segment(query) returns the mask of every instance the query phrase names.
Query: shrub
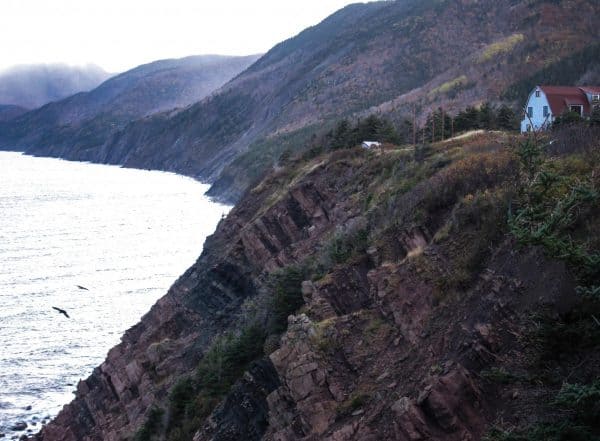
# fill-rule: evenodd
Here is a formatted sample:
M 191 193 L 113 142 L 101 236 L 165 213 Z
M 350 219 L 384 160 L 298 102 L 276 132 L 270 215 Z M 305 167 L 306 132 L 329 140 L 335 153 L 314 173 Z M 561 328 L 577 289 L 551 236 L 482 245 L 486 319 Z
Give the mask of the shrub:
M 559 173 L 554 166 L 543 157 L 541 149 L 532 137 L 521 144 L 519 154 L 521 161 L 522 178 L 519 190 L 520 196 L 519 205 L 515 212 L 509 214 L 509 226 L 512 233 L 522 245 L 541 245 L 550 256 L 563 260 L 575 271 L 580 281 L 584 286 L 597 280 L 600 275 L 600 252 L 588 251 L 584 241 L 574 239 L 571 234 L 571 229 L 595 207 L 600 199 L 600 193 L 591 182 L 587 182 Z
M 564 418 L 560 421 L 538 424 L 527 430 L 519 430 L 510 432 L 494 429 L 484 438 L 489 441 L 598 441 L 600 434 L 600 380 L 590 385 L 566 384 L 565 383 L 552 404 L 571 414 L 570 418 Z
M 290 265 L 272 275 L 271 285 L 274 292 L 270 307 L 270 313 L 269 332 L 278 334 L 284 331 L 287 327 L 287 318 L 304 304 L 304 300 L 302 294 L 302 282 L 306 280 L 307 274 L 306 268 L 295 265 Z
M 155 436 L 159 434 L 163 426 L 163 420 L 164 410 L 160 408 L 156 407 L 152 407 L 149 412 L 146 418 L 146 421 L 140 429 L 136 433 L 134 439 L 136 441 L 151 441 Z
M 557 396 L 554 402 L 555 405 L 570 411 L 574 411 L 578 420 L 593 427 L 600 428 L 600 380 L 596 380 L 595 382 L 589 385 L 573 384 L 564 384 Z
M 327 245 L 327 256 L 329 261 L 333 264 L 339 264 L 348 261 L 353 255 L 365 252 L 368 246 L 368 233 L 366 229 L 361 229 L 352 233 L 336 233 Z
M 172 441 L 181 441 L 190 439 L 197 430 L 203 419 L 207 417 L 220 400 L 227 394 L 233 384 L 237 381 L 252 362 L 263 355 L 263 347 L 266 335 L 265 330 L 259 325 L 253 324 L 243 328 L 237 335 L 229 334 L 217 338 L 206 352 L 200 362 L 194 377 L 181 380 L 175 385 L 171 391 L 169 399 L 169 423 L 167 429 L 167 440 Z

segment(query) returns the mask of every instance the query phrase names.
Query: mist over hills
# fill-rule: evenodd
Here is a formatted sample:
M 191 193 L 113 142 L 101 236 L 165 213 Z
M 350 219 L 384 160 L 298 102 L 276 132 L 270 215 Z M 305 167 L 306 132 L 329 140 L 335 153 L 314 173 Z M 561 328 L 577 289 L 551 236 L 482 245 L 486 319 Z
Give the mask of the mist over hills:
M 111 78 L 90 92 L 79 93 L 59 101 L 51 103 L 21 116 L 0 130 L 3 145 L 9 148 L 28 149 L 32 153 L 71 158 L 74 151 L 92 151 L 91 155 L 85 159 L 94 160 L 94 150 L 108 140 L 112 134 L 133 120 L 155 113 L 189 105 L 200 100 L 217 89 L 257 59 L 258 55 L 235 57 L 212 55 L 203 55 L 178 59 L 162 60 L 143 65 Z
M 486 101 L 510 103 L 517 110 L 526 92 L 536 83 L 549 81 L 570 84 L 596 81 L 600 71 L 597 27 L 594 22 L 600 7 L 596 1 L 507 0 L 503 1 L 400 0 L 350 5 L 293 38 L 279 44 L 215 93 L 184 109 L 146 116 L 169 106 L 158 107 L 153 100 L 159 88 L 129 88 L 129 91 L 152 90 L 152 94 L 130 93 L 127 99 L 102 99 L 111 95 L 103 90 L 123 82 L 123 76 L 114 78 L 90 95 L 73 97 L 22 116 L 0 130 L 0 146 L 25 148 L 29 153 L 180 172 L 213 183 L 211 195 L 234 201 L 274 163 L 285 150 L 297 151 L 306 148 L 307 140 L 317 131 L 326 129 L 343 117 L 357 118 L 372 112 L 380 113 L 397 122 L 411 116 L 414 109 L 421 122 L 433 108 L 443 106 L 450 112 Z M 88 108 L 78 103 L 92 95 L 99 107 L 90 106 L 94 118 L 81 122 Z M 178 99 L 170 100 L 173 90 L 159 95 L 172 106 L 183 104 Z M 179 81 L 173 76 L 160 74 L 166 85 Z
M 59 100 L 79 92 L 88 91 L 96 87 L 112 75 L 96 65 L 78 66 L 70 66 L 63 64 L 43 64 L 39 65 L 26 65 L 16 66 L 0 72 L 0 105 L 13 105 L 33 109 L 53 101 Z

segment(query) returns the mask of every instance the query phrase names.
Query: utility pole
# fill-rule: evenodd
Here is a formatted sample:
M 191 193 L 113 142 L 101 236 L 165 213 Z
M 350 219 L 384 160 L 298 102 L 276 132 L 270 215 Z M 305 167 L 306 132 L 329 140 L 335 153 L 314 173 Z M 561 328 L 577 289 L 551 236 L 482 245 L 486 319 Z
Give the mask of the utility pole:
M 413 103 L 413 145 L 416 145 L 416 108 L 416 104 Z
M 441 140 L 444 141 L 445 131 L 445 124 L 444 111 L 442 107 L 441 110 L 442 125 L 441 134 Z

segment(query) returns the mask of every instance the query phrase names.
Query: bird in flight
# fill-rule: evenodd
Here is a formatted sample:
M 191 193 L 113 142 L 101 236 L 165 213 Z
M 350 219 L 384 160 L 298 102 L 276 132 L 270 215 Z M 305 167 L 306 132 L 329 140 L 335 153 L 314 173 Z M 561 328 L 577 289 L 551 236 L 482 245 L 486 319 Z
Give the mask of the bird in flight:
M 60 313 L 64 315 L 66 316 L 64 317 L 70 318 L 70 317 L 67 312 L 63 309 L 55 307 L 51 307 Z
M 84 290 L 89 291 L 89 289 L 85 287 L 80 285 L 77 285 L 75 286 L 81 290 Z

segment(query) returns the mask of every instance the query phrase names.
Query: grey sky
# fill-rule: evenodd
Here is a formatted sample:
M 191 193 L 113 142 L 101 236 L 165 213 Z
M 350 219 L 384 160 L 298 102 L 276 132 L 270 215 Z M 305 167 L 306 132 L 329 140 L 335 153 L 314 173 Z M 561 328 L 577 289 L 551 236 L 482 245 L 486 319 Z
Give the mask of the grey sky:
M 347 0 L 257 0 L 251 1 L 229 0 L 0 0 L 0 70 L 13 65 L 60 62 L 75 65 L 94 63 L 111 72 L 122 71 L 143 63 L 159 59 L 179 57 L 196 54 L 223 54 L 242 55 L 266 51 L 276 43 L 292 36 L 309 26 L 316 24 L 331 13 L 352 2 Z

